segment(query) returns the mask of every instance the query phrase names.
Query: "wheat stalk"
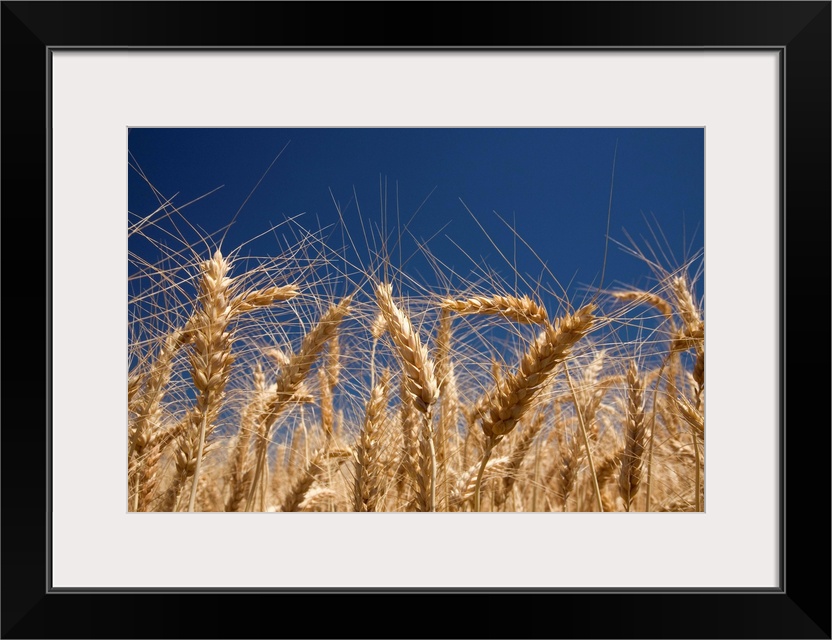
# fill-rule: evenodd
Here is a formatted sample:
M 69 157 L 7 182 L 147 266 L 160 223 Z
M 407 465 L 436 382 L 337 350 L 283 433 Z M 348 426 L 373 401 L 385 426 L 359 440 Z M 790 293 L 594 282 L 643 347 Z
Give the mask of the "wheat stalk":
M 228 329 L 234 314 L 229 303 L 230 288 L 233 281 L 228 277 L 230 262 L 217 250 L 211 259 L 201 263 L 203 274 L 200 282 L 199 307 L 194 316 L 193 348 L 190 359 L 192 380 L 198 393 L 196 405 L 191 417 L 191 424 L 181 439 L 176 462 L 180 475 L 187 477 L 193 476 L 188 510 L 193 512 L 201 467 L 207 440 L 211 434 L 224 397 L 224 389 L 231 371 L 233 360 L 231 352 L 234 333 Z
M 440 303 L 440 308 L 462 315 L 476 314 L 481 315 L 500 315 L 519 323 L 542 324 L 547 323 L 548 318 L 545 308 L 527 296 L 520 297 L 495 295 L 493 296 L 476 296 L 462 300 L 447 298 Z
M 438 396 L 438 386 L 435 374 L 435 364 L 429 356 L 410 320 L 394 302 L 392 296 L 392 286 L 388 283 L 381 283 L 376 288 L 377 302 L 386 323 L 388 331 L 396 347 L 405 372 L 405 388 L 412 398 L 414 407 L 426 415 Z
M 356 474 L 354 502 L 355 511 L 364 512 L 370 512 L 375 511 L 380 495 L 379 481 L 384 472 L 381 456 L 381 438 L 383 434 L 383 423 L 384 413 L 387 403 L 387 394 L 388 376 L 384 375 L 376 386 L 372 389 L 370 397 L 366 404 L 365 417 L 356 450 Z
M 329 460 L 345 460 L 353 455 L 348 450 L 340 449 L 331 450 L 327 446 L 318 450 L 312 457 L 301 475 L 290 488 L 281 505 L 281 512 L 293 512 L 299 510 L 314 482 L 323 475 L 326 464 Z
M 623 301 L 632 301 L 638 303 L 642 303 L 650 305 L 656 308 L 668 320 L 672 319 L 673 312 L 671 304 L 668 301 L 656 294 L 637 290 L 629 290 L 627 291 L 612 292 L 612 296 L 617 299 Z
M 264 401 L 264 408 L 257 421 L 259 434 L 257 453 L 256 469 L 247 503 L 247 510 L 251 509 L 254 497 L 265 466 L 271 429 L 279 416 L 297 394 L 310 369 L 316 360 L 325 343 L 337 333 L 339 325 L 349 309 L 352 299 L 351 295 L 343 299 L 339 304 L 330 306 L 313 329 L 303 337 L 300 350 L 291 356 L 282 368 L 274 386 Z
M 450 511 L 461 511 L 474 497 L 478 474 L 481 466 L 479 462 L 459 475 L 452 485 L 450 493 Z M 504 474 L 510 463 L 509 456 L 489 459 L 484 470 L 480 481 L 482 482 L 492 477 L 499 477 Z
M 521 467 L 536 437 L 542 429 L 545 423 L 545 415 L 542 411 L 536 413 L 533 420 L 520 434 L 519 441 L 516 442 L 509 456 L 509 461 L 503 479 L 503 486 L 501 492 L 497 494 L 496 506 L 501 506 L 507 499 L 514 486 Z
M 380 283 L 376 288 L 377 302 L 403 366 L 404 374 L 404 389 L 412 406 L 423 415 L 421 432 L 419 439 L 419 456 L 420 462 L 417 475 L 421 499 L 419 503 L 423 510 L 434 511 L 436 502 L 436 456 L 432 423 L 431 407 L 436 401 L 439 393 L 434 364 L 407 315 L 394 302 L 392 296 L 392 286 L 388 283 Z
M 541 388 L 548 382 L 556 367 L 568 357 L 572 346 L 588 332 L 595 319 L 593 313 L 595 306 L 591 304 L 582 308 L 572 315 L 568 315 L 545 327 L 523 358 L 517 371 L 502 380 L 490 397 L 489 405 L 482 420 L 482 430 L 489 439 L 501 439 L 514 428 L 518 420 L 528 411 Z
M 295 285 L 269 287 L 261 290 L 251 291 L 241 295 L 233 299 L 230 304 L 233 313 L 237 314 L 253 310 L 260 307 L 264 307 L 270 305 L 276 301 L 286 301 L 291 299 L 298 295 L 300 289 Z
M 253 375 L 254 385 L 254 394 L 249 404 L 243 411 L 240 428 L 235 444 L 229 471 L 230 483 L 230 494 L 226 506 L 226 511 L 233 512 L 239 511 L 249 490 L 252 477 L 251 471 L 246 469 L 246 465 L 251 438 L 256 429 L 255 419 L 261 413 L 266 390 L 265 376 L 261 363 L 257 362 Z
M 619 489 L 624 502 L 625 511 L 630 511 L 634 500 L 640 486 L 645 439 L 643 382 L 639 376 L 636 363 L 632 359 L 627 374 L 627 419 L 625 435 L 625 447 L 622 456 L 622 465 L 619 477 Z
M 495 445 L 516 426 L 518 420 L 528 411 L 540 390 L 550 379 L 557 365 L 567 358 L 573 345 L 589 331 L 594 321 L 595 304 L 590 303 L 571 315 L 567 315 L 552 324 L 547 324 L 529 350 L 524 356 L 517 371 L 499 382 L 489 398 L 488 406 L 482 418 L 481 426 L 487 440 L 486 449 L 481 464 L 482 472 Z M 475 495 L 476 508 L 479 509 L 479 489 Z M 482 473 L 478 476 L 481 481 Z

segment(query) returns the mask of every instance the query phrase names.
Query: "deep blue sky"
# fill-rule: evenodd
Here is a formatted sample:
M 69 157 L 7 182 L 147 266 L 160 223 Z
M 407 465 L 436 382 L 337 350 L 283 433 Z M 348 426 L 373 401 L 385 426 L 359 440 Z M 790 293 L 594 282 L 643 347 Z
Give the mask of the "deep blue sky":
M 565 288 L 571 281 L 570 294 L 596 281 L 602 267 L 614 154 L 617 142 L 610 238 L 627 243 L 624 228 L 643 246 L 660 247 L 645 220 L 662 233 L 676 265 L 703 246 L 704 198 L 704 129 L 323 129 L 217 129 L 133 129 L 129 131 L 130 166 L 139 167 L 162 194 L 181 206 L 221 186 L 219 190 L 184 210 L 190 221 L 211 232 L 228 224 L 279 152 L 284 151 L 244 207 L 223 246 L 230 250 L 287 218 L 303 213 L 298 222 L 312 231 L 339 221 L 333 198 L 340 203 L 351 235 L 367 256 L 354 199 L 356 194 L 362 217 L 376 225 L 386 211 L 389 229 L 395 229 L 397 204 L 402 225 L 419 209 L 408 230 L 421 240 L 429 240 L 432 253 L 464 276 L 474 267 L 465 253 L 477 260 L 484 258 L 512 284 L 515 276 L 465 208 L 463 201 L 506 256 L 514 262 L 514 237 L 494 212 L 511 222 Z M 605 286 L 609 289 L 619 282 L 648 289 L 653 284 L 646 266 L 610 243 Z M 128 169 L 130 223 L 158 208 L 158 200 L 132 167 Z M 531 252 L 518 241 L 516 259 L 519 272 L 544 281 L 551 291 L 559 288 Z M 422 281 L 432 279 L 427 262 L 416 259 L 406 269 Z M 267 255 L 276 244 L 267 236 L 250 248 L 254 255 Z M 150 249 L 131 238 L 130 251 L 145 252 Z M 380 182 L 387 182 L 387 206 L 380 200 Z M 417 246 L 413 239 L 404 240 L 404 256 Z

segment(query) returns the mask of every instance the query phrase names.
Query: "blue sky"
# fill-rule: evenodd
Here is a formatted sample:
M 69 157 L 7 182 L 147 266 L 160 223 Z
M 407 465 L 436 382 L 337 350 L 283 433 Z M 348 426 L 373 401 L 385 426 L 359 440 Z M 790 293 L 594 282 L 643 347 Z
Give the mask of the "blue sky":
M 671 266 L 702 250 L 704 231 L 704 129 L 480 129 L 326 129 L 133 129 L 129 131 L 128 205 L 131 223 L 157 209 L 158 199 L 137 172 L 137 167 L 164 196 L 180 206 L 211 193 L 182 211 L 190 221 L 210 233 L 224 227 L 239 213 L 222 246 L 233 249 L 289 217 L 311 231 L 339 223 L 338 202 L 349 234 L 365 258 L 369 255 L 359 218 L 364 218 L 364 229 L 376 228 L 385 215 L 389 231 L 408 223 L 401 250 L 405 258 L 426 240 L 432 254 L 463 277 L 483 260 L 512 284 L 515 270 L 554 291 L 566 288 L 571 297 L 579 298 L 587 287 L 596 286 L 603 264 L 614 155 L 615 167 L 605 288 L 615 288 L 617 283 L 648 289 L 653 283 L 648 266 L 621 250 L 614 241 L 629 244 L 625 230 L 641 247 L 663 248 Z M 419 255 L 409 260 L 405 270 L 430 286 L 433 268 Z M 276 247 L 268 234 L 245 249 L 255 255 L 268 255 Z M 154 248 L 131 236 L 129 249 L 155 262 Z M 501 218 L 514 227 L 531 250 L 518 240 Z M 339 229 L 334 244 L 340 245 L 345 236 Z

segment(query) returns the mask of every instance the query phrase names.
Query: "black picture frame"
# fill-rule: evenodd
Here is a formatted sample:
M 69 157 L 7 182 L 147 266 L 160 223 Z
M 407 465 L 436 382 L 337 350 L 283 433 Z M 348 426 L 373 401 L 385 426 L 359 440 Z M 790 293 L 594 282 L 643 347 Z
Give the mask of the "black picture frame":
M 6 303 L 2 334 L 7 366 L 3 384 L 2 475 L 2 606 L 2 638 L 228 637 L 383 637 L 830 638 L 830 434 L 827 410 L 828 376 L 810 372 L 810 360 L 828 372 L 829 332 L 816 330 L 817 318 L 825 328 L 829 317 L 830 211 L 830 2 L 293 3 L 289 2 L 2 2 L 2 223 L 3 297 Z M 480 50 L 496 48 L 723 49 L 766 49 L 779 51 L 783 84 L 781 99 L 780 342 L 781 515 L 780 587 L 776 589 L 698 590 L 431 590 L 183 591 L 95 590 L 59 592 L 51 588 L 48 562 L 51 399 L 50 350 L 51 320 L 51 250 L 49 117 L 50 52 L 63 47 L 98 49 L 137 47 L 178 48 L 461 48 Z M 301 603 L 321 614 L 307 618 Z

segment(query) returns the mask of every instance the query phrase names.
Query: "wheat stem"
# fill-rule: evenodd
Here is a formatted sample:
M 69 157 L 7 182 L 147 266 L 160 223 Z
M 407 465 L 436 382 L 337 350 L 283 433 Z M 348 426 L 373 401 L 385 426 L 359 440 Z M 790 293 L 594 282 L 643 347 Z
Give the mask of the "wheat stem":
M 569 375 L 568 365 L 565 365 L 564 370 L 568 384 L 573 396 L 576 400 L 575 407 L 585 447 L 591 476 L 592 484 L 600 513 L 604 511 L 601 495 L 592 455 L 590 448 L 590 444 L 584 417 L 583 407 L 579 406 L 570 374 Z

